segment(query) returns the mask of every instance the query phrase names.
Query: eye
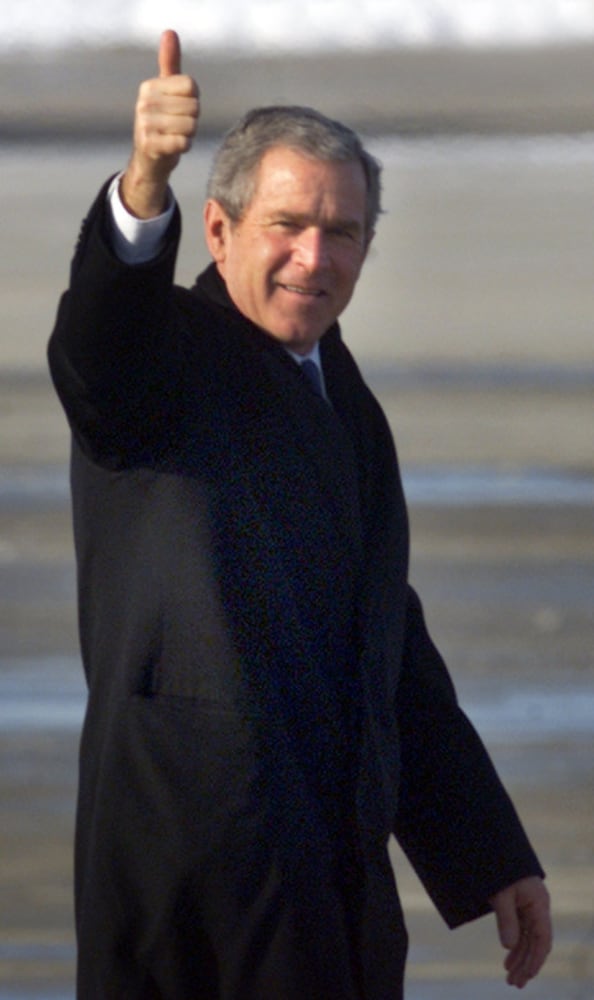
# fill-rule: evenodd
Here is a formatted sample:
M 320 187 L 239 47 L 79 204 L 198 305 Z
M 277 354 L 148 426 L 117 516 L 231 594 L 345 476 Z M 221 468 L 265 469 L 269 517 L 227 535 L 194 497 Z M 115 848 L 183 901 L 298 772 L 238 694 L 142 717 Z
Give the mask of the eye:
M 273 226 L 278 229 L 288 232 L 294 232 L 298 231 L 299 227 L 297 222 L 293 220 L 289 219 L 278 219 L 273 222 Z
M 360 235 L 351 228 L 347 226 L 335 226 L 327 229 L 327 235 L 333 239 L 340 242 L 351 243 L 360 243 Z

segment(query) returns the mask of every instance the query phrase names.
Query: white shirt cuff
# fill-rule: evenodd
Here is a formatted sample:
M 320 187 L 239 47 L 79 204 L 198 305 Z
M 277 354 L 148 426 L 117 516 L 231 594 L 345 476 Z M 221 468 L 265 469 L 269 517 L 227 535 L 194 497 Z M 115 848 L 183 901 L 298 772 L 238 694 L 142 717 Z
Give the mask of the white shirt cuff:
M 123 172 L 112 180 L 106 197 L 111 210 L 113 249 L 118 258 L 124 263 L 133 265 L 147 262 L 155 258 L 161 250 L 165 235 L 175 210 L 175 201 L 171 190 L 168 195 L 168 205 L 162 214 L 154 218 L 146 220 L 139 219 L 129 213 L 122 202 L 119 192 L 119 185 Z

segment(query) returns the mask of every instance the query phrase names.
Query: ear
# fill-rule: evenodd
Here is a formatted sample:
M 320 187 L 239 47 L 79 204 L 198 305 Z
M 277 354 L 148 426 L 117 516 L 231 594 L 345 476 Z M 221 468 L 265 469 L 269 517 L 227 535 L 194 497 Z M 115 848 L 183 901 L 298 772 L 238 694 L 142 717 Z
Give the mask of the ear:
M 229 232 L 231 227 L 231 220 L 220 203 L 214 199 L 209 199 L 206 203 L 204 209 L 204 231 L 206 243 L 212 259 L 220 266 L 224 263 L 227 253 Z

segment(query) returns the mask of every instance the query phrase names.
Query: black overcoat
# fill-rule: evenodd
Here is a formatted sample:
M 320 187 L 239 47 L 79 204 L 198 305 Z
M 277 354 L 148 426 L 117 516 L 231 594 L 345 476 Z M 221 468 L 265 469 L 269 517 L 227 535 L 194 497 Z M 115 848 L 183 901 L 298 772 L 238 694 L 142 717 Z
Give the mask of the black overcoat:
M 406 938 L 387 854 L 388 836 L 395 833 L 445 920 L 453 926 L 487 912 L 489 895 L 540 867 L 477 734 L 461 712 L 446 667 L 427 633 L 419 600 L 408 584 L 408 525 L 394 445 L 385 418 L 334 326 L 319 343 L 331 406 L 316 396 L 285 348 L 237 313 L 214 266 L 188 291 L 172 284 L 180 222 L 177 213 L 166 246 L 156 260 L 132 268 L 119 262 L 111 251 L 104 190 L 84 223 L 49 349 L 50 369 L 73 431 L 72 486 L 82 655 L 90 694 L 81 745 L 76 848 L 76 898 L 80 997 L 254 1000 L 385 1000 L 399 997 Z

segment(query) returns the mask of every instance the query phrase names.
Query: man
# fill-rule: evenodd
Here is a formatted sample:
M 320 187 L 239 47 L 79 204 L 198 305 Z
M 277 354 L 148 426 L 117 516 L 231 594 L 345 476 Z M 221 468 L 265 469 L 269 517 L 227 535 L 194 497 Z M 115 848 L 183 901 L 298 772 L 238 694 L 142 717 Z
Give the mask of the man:
M 180 217 L 168 187 L 170 175 L 195 134 L 199 105 L 196 83 L 181 73 L 178 37 L 165 31 L 159 50 L 160 76 L 141 85 L 136 112 L 134 150 L 127 170 L 103 189 L 84 224 L 49 350 L 52 373 L 73 430 L 72 478 L 82 653 L 90 692 L 81 748 L 76 859 L 78 995 L 83 1000 L 385 1000 L 402 998 L 406 934 L 387 851 L 388 836 L 395 833 L 450 927 L 495 910 L 510 983 L 521 988 L 540 968 L 551 946 L 551 927 L 543 873 L 482 745 L 459 707 L 445 666 L 427 634 L 419 600 L 407 583 L 407 521 L 394 448 L 385 419 L 341 340 L 336 320 L 351 297 L 368 249 L 379 208 L 379 168 L 351 131 L 307 109 L 263 109 L 249 114 L 227 137 L 213 167 L 204 217 L 206 240 L 214 262 L 189 292 L 172 285 Z

